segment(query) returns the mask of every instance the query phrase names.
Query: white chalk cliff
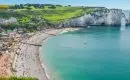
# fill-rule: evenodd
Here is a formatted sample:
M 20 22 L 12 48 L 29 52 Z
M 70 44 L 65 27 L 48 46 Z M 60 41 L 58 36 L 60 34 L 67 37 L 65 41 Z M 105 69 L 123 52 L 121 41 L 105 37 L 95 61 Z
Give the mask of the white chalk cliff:
M 0 18 L 0 24 L 5 24 L 16 23 L 17 21 L 17 19 L 13 17 L 8 18 L 10 19 Z
M 121 9 L 106 9 L 98 11 L 97 11 L 90 14 L 85 14 L 85 15 L 78 18 L 77 18 L 70 20 L 66 21 L 60 25 L 64 26 L 62 27 L 77 26 L 81 26 L 96 25 L 101 25 L 110 26 L 117 25 L 121 25 L 121 22 L 122 18 L 125 18 L 126 22 L 127 25 L 128 23 L 128 21 L 125 15 Z

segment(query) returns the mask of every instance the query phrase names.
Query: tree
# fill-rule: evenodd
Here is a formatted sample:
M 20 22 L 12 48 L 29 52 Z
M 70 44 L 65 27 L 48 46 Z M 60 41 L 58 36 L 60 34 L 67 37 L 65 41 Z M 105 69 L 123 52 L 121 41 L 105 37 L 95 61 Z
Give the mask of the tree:
M 45 7 L 46 6 L 42 6 L 43 10 Z
M 47 7 L 51 9 L 56 9 L 56 6 L 54 5 L 52 6 Z
M 19 5 L 20 9 L 23 9 L 25 7 L 23 6 L 25 5 L 21 4 Z
M 21 17 L 23 18 L 19 19 L 19 24 L 20 24 L 22 28 L 28 28 L 28 27 L 30 23 L 30 19 L 26 17 Z
M 71 5 L 67 5 L 70 7 L 71 7 Z
M 58 7 L 62 7 L 62 5 L 55 5 Z
M 32 8 L 33 7 L 25 6 L 26 9 L 30 11 Z
M 15 6 L 14 5 L 10 5 L 9 8 L 10 9 L 15 9 Z
M 15 4 L 14 9 L 19 9 L 19 5 Z

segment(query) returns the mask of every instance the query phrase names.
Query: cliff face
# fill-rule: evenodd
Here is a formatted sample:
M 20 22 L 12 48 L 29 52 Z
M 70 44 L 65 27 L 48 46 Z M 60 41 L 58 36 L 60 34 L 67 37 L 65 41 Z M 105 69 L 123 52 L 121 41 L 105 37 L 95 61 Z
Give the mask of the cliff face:
M 123 10 L 124 15 L 125 14 L 128 24 L 130 24 L 130 10 Z
M 62 26 L 66 27 L 73 26 L 81 26 L 96 25 L 103 25 L 107 26 L 112 25 L 121 25 L 121 22 L 122 18 L 125 18 L 127 24 L 127 20 L 124 13 L 123 13 L 121 9 L 105 9 L 101 11 L 97 11 L 93 13 L 87 15 L 85 14 L 84 16 L 70 20 L 63 23 Z

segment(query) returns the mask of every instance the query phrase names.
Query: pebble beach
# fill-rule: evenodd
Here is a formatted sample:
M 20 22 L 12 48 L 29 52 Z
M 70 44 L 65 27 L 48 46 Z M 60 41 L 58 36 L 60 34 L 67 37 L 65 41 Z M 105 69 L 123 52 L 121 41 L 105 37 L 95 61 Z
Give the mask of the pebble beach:
M 41 46 L 41 45 L 45 39 L 46 40 L 49 37 L 54 36 L 61 32 L 64 29 L 50 29 L 52 30 L 48 30 L 35 33 L 36 34 L 31 37 L 31 38 L 23 40 L 21 43 L 21 44 L 18 50 L 17 51 L 17 55 L 16 55 L 17 57 L 15 63 L 15 68 L 17 77 L 18 76 L 31 77 L 35 77 L 39 79 L 40 80 L 48 80 L 49 77 L 48 76 L 45 71 L 44 66 L 42 66 L 41 61 L 39 55 L 39 50 Z

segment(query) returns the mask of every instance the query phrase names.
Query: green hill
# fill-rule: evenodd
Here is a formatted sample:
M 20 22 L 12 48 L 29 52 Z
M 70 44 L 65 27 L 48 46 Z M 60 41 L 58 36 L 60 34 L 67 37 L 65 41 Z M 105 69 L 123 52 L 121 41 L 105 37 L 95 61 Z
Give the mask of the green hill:
M 91 12 L 95 11 L 95 8 L 83 7 L 83 6 L 78 7 L 64 6 L 55 6 L 57 5 L 50 6 L 46 6 L 39 8 L 37 8 L 33 6 L 27 6 L 25 5 L 24 7 L 20 8 L 17 6 L 14 8 L 12 8 L 0 10 L 0 18 L 5 18 L 7 19 L 11 17 L 15 17 L 18 21 L 18 22 L 14 24 L 11 24 L 7 25 L 6 23 L 6 26 L 11 26 L 8 28 L 12 28 L 21 27 L 31 29 L 29 28 L 36 29 L 38 27 L 44 26 L 49 24 L 53 25 L 58 24 L 66 20 L 72 19 L 78 17 L 82 16 L 82 15 L 91 13 Z M 4 24 L 3 26 L 5 26 Z
M 85 7 L 86 8 L 82 7 L 57 7 L 53 9 L 51 9 L 46 6 L 44 9 L 37 9 L 33 8 L 29 11 L 28 11 L 25 9 L 17 9 L 15 10 L 17 14 L 18 13 L 25 14 L 26 17 L 30 17 L 31 18 L 35 16 L 37 16 L 38 18 L 38 16 L 42 18 L 43 19 L 44 19 L 50 23 L 55 24 L 59 23 L 65 20 L 70 19 L 81 16 L 86 13 L 90 13 L 90 12 L 94 11 L 94 9 Z

